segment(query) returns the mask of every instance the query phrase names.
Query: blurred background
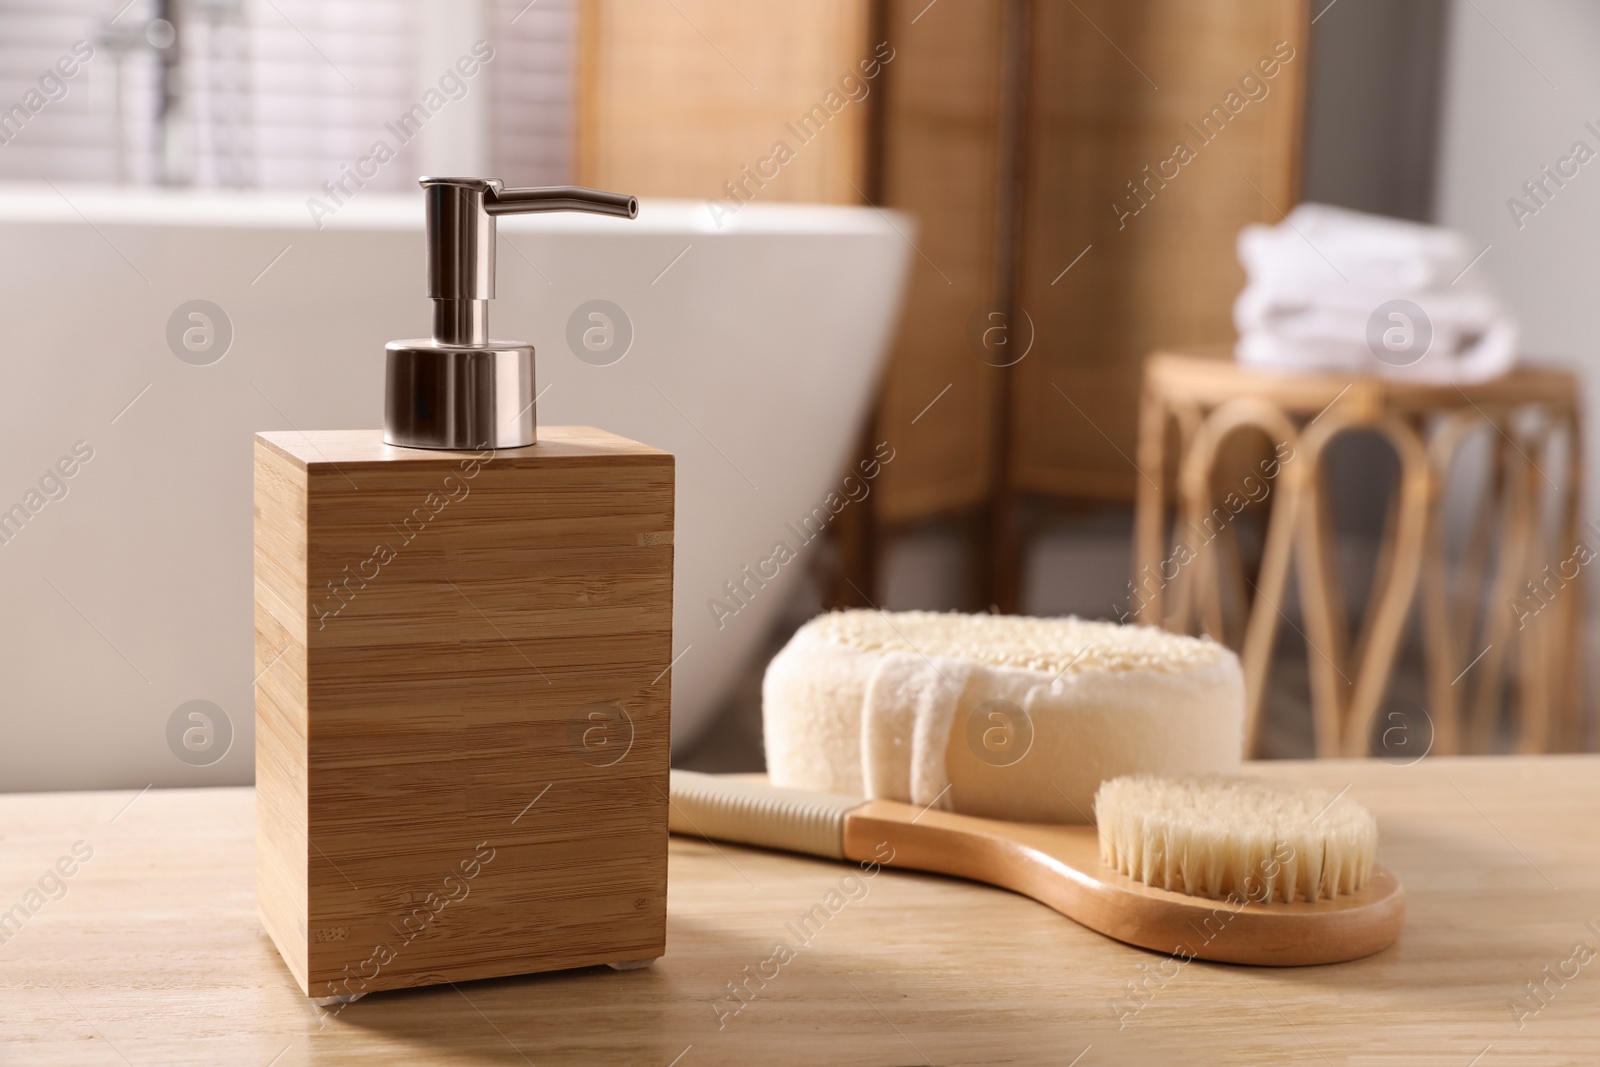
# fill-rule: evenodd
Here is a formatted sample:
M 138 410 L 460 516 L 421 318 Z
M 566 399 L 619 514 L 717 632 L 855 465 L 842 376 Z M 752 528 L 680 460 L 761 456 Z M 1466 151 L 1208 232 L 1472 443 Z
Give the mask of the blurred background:
M 1378 726 L 1403 725 L 1408 757 L 1430 749 L 1447 700 L 1451 751 L 1593 747 L 1585 677 L 1593 639 L 1582 565 L 1553 587 L 1543 575 L 1597 535 L 1572 502 L 1596 499 L 1576 415 L 1561 416 L 1555 458 L 1529 458 L 1526 406 L 1589 407 L 1597 345 L 1588 323 L 1600 186 L 1577 161 L 1559 182 L 1542 177 L 1581 142 L 1600 149 L 1600 10 L 1576 0 L 1136 0 L 0 0 L 0 195 L 8 323 L 38 319 L 40 293 L 138 283 L 53 273 L 25 249 L 36 205 L 50 201 L 62 227 L 87 223 L 142 275 L 162 245 L 116 211 L 117 198 L 275 203 L 298 233 L 344 211 L 355 167 L 362 204 L 413 195 L 415 176 L 432 171 L 497 175 L 516 185 L 578 183 L 680 204 L 692 241 L 862 225 L 894 250 L 809 264 L 846 290 L 882 292 L 876 317 L 790 301 L 783 315 L 860 324 L 859 376 L 825 435 L 797 408 L 787 451 L 814 450 L 821 473 L 799 475 L 779 513 L 797 520 L 864 459 L 893 452 L 863 495 L 838 511 L 725 654 L 698 636 L 679 669 L 706 672 L 690 694 L 675 680 L 675 762 L 705 770 L 760 769 L 760 673 L 798 624 L 827 607 L 1071 614 L 1169 625 L 1243 646 L 1251 614 L 1268 608 L 1280 631 L 1262 658 L 1260 756 L 1328 754 L 1314 727 L 1317 702 L 1366 701 Z M 1245 275 L 1235 246 L 1242 226 L 1277 225 L 1302 201 L 1449 227 L 1480 252 L 1469 270 L 1494 284 L 1519 323 L 1523 358 L 1564 374 L 1523 392 L 1436 386 L 1401 417 L 1426 447 L 1442 417 L 1472 407 L 1488 427 L 1439 478 L 1424 551 L 1389 626 L 1310 618 L 1294 566 L 1279 598 L 1260 595 L 1276 498 L 1250 504 L 1229 531 L 1238 573 L 1187 593 L 1193 606 L 1141 614 L 1136 535 L 1141 506 L 1156 560 L 1177 537 L 1178 472 L 1190 435 L 1168 442 L 1141 421 L 1146 358 L 1159 351 L 1228 363 Z M 0 724 L 15 738 L 0 789 L 249 781 L 248 521 L 242 510 L 225 527 L 240 542 L 177 606 L 56 589 L 101 665 L 77 671 L 27 651 L 27 597 L 54 604 L 19 544 L 0 551 L 12 607 L 0 686 Z M 1356 424 L 1330 445 L 1317 482 L 1329 552 L 1316 563 L 1355 620 L 1396 577 L 1403 462 L 1391 437 Z M 732 490 L 680 498 L 680 527 L 716 527 L 780 486 L 788 468 L 730 474 L 751 460 L 692 399 L 703 386 L 669 361 L 649 385 L 692 406 L 634 433 L 728 479 Z M 219 670 L 215 684 L 169 687 L 131 716 L 106 707 L 142 656 L 100 647 L 139 642 L 152 612 L 192 613 L 219 574 L 230 584 L 226 609 L 206 622 L 218 643 L 159 658 L 174 678 Z M 791 343 L 782 365 L 754 372 L 762 331 L 703 355 L 754 375 L 739 386 L 776 410 L 791 378 L 827 391 L 826 358 L 810 359 L 789 320 L 765 319 L 771 344 Z M 374 424 L 377 410 L 324 404 L 329 383 L 282 381 L 247 415 L 229 455 L 244 455 L 248 429 Z M 166 754 L 167 715 L 191 689 L 231 716 L 235 742 L 203 772 Z M 678 630 L 717 623 L 724 582 L 769 545 L 777 518 L 702 570 L 679 570 Z M 6 506 L 68 442 L 22 418 L 7 433 Z M 733 316 L 733 276 L 702 270 L 676 304 Z M 1224 489 L 1272 443 L 1242 435 L 1203 484 Z M 665 240 L 624 307 L 651 307 L 675 246 Z M 558 338 L 567 311 L 502 284 L 499 305 L 530 307 Z M 53 536 L 116 522 L 118 512 L 65 509 Z M 56 408 L 78 370 L 13 402 Z M 850 224 L 778 210 L 789 203 L 854 209 Z M 41 321 L 37 336 L 70 364 L 74 334 Z M 564 400 L 552 412 L 604 425 L 604 405 Z M 158 309 L 149 359 L 170 360 L 158 329 L 185 290 Z M 320 314 L 314 306 L 266 301 L 256 317 Z M 1378 643 L 1389 666 L 1362 682 L 1360 657 Z M 431 116 L 410 138 L 393 125 L 421 102 Z M 1318 632 L 1337 649 L 1332 676 L 1319 682 Z M 65 730 L 81 773 L 48 762 Z M 395 141 L 396 158 L 362 170 L 377 140 Z M 595 371 L 558 354 L 557 384 Z M 533 271 L 556 272 L 530 228 Z M 39 358 L 13 331 L 7 361 Z M 396 321 L 375 343 L 412 331 Z

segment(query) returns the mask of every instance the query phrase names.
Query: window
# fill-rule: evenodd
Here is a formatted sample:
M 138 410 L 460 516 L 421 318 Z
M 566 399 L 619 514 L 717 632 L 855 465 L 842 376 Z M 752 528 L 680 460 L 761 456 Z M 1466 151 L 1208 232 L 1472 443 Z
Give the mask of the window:
M 375 188 L 404 189 L 431 163 L 456 169 L 469 165 L 519 184 L 557 184 L 570 181 L 574 116 L 576 0 L 482 0 L 478 4 L 437 0 L 0 0 L 0 179 L 314 189 L 353 166 L 383 139 L 398 155 L 367 183 Z M 493 47 L 492 58 L 465 77 L 451 69 L 477 39 Z M 439 102 L 435 111 L 416 113 L 414 108 Z

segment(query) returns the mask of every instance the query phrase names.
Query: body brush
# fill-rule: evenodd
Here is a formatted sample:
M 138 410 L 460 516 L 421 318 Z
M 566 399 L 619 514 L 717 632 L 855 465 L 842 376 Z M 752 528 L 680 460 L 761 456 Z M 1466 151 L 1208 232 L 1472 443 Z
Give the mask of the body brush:
M 1369 812 L 1354 801 L 1315 790 L 1291 790 L 1248 778 L 1221 776 L 1167 779 L 1131 775 L 1104 782 L 1094 798 L 1098 826 L 1009 822 L 902 804 L 776 787 L 757 780 L 672 771 L 670 825 L 673 832 L 814 855 L 964 877 L 1024 894 L 1101 934 L 1144 948 L 1198 959 L 1275 966 L 1336 963 L 1370 955 L 1395 942 L 1404 919 L 1404 893 L 1395 875 L 1375 863 L 1377 827 Z

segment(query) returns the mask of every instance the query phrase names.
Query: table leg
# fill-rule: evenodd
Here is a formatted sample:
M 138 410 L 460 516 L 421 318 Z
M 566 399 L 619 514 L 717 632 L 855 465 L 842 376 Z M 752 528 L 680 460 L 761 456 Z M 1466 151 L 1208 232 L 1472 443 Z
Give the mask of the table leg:
M 1138 479 L 1136 502 L 1136 547 L 1130 593 L 1130 603 L 1138 606 L 1134 614 L 1135 621 L 1159 625 L 1162 619 L 1162 594 L 1159 571 L 1163 549 L 1166 501 L 1169 494 L 1167 486 L 1167 432 L 1168 412 L 1159 394 L 1147 384 L 1141 399 L 1137 462 L 1148 477 Z
M 1451 469 L 1463 443 L 1484 429 L 1483 421 L 1475 412 L 1450 414 L 1438 424 L 1428 444 L 1432 474 L 1423 574 L 1422 615 L 1430 722 L 1433 726 L 1433 751 L 1440 755 L 1455 755 L 1461 752 L 1461 721 L 1459 691 L 1453 683 L 1462 664 L 1460 652 L 1481 609 L 1481 575 L 1487 551 L 1498 484 L 1492 471 L 1484 498 L 1474 514 L 1457 579 L 1458 596 L 1451 597 L 1444 510 Z M 1463 610 L 1467 617 L 1467 627 L 1458 626 L 1458 619 Z M 1470 631 L 1460 639 L 1455 635 L 1462 629 Z
M 1467 729 L 1469 750 L 1475 752 L 1493 751 L 1503 686 L 1505 653 L 1513 639 L 1511 604 L 1520 596 L 1520 580 L 1528 565 L 1534 506 L 1531 502 L 1533 469 L 1521 450 L 1502 430 L 1498 449 L 1504 472 L 1505 483 L 1500 550 L 1489 599 L 1483 636 L 1486 642 L 1479 664 L 1473 668 L 1475 688 Z

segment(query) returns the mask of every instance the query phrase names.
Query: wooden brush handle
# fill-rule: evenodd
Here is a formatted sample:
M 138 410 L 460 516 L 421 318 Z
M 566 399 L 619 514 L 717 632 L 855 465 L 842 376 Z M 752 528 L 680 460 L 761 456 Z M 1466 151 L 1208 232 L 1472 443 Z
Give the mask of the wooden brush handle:
M 1404 920 L 1404 891 L 1391 871 L 1377 866 L 1361 892 L 1315 903 L 1231 903 L 1160 889 L 1133 880 L 1101 863 L 1095 826 L 1013 823 L 918 808 L 893 801 L 870 801 L 850 811 L 845 818 L 845 857 L 856 860 L 876 859 L 884 865 L 948 874 L 1003 887 L 1032 898 L 1087 927 L 1117 940 L 1179 957 L 1268 966 L 1298 966 L 1344 962 L 1379 952 L 1397 940 Z M 885 842 L 893 858 L 883 859 Z
M 1343 962 L 1379 952 L 1397 940 L 1404 918 L 1404 893 L 1392 872 L 1378 866 L 1361 892 L 1315 903 L 1235 904 L 1159 889 L 1133 880 L 1100 863 L 1097 834 L 1093 826 L 1014 823 L 943 812 L 891 801 L 875 801 L 775 787 L 759 781 L 672 771 L 670 828 L 675 832 L 816 855 L 957 876 L 1002 887 L 1027 896 L 1108 937 L 1178 957 L 1269 966 L 1292 966 Z

